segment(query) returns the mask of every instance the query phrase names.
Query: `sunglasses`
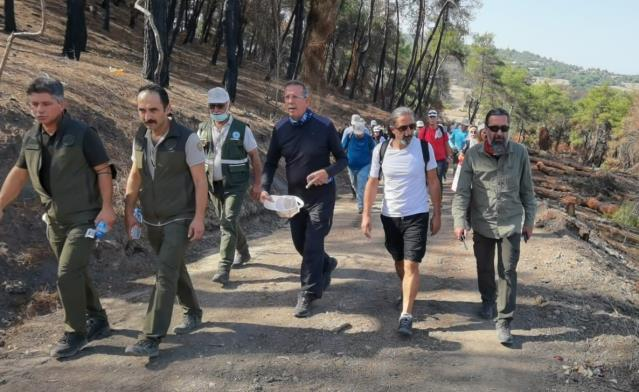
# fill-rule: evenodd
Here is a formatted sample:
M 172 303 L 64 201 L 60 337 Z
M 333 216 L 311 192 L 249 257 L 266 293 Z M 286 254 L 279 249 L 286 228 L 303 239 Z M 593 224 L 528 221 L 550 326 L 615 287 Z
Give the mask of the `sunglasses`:
M 400 132 L 404 132 L 409 129 L 411 130 L 415 130 L 416 128 L 416 124 L 414 123 L 410 124 L 397 127 L 393 127 L 396 129 L 400 131 Z
M 210 109 L 224 109 L 226 107 L 226 103 L 211 103 L 208 105 Z
M 496 133 L 500 131 L 503 133 L 507 133 L 509 130 L 509 126 L 507 125 L 497 126 L 499 125 L 493 125 L 487 127 L 491 132 Z

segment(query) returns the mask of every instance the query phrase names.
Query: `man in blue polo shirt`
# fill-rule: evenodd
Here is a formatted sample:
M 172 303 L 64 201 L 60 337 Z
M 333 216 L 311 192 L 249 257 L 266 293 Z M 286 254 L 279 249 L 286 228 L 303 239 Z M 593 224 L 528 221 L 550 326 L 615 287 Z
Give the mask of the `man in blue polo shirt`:
M 348 160 L 348 170 L 351 183 L 355 190 L 358 210 L 358 213 L 361 214 L 363 210 L 363 198 L 365 186 L 368 178 L 372 156 L 372 152 L 375 146 L 375 142 L 371 136 L 365 133 L 365 123 L 363 122 L 356 122 L 353 126 L 353 132 L 342 141 L 342 147 L 346 152 Z

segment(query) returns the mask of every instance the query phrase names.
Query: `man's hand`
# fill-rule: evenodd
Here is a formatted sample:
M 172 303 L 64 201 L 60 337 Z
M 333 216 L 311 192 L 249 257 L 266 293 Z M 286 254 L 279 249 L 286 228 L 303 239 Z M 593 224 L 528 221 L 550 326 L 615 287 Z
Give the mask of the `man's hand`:
M 272 199 L 269 193 L 265 191 L 262 191 L 260 195 L 259 200 L 262 204 L 266 202 L 267 201 L 272 201 Z
M 533 227 L 528 227 L 524 226 L 522 230 L 522 235 L 524 239 L 525 243 L 526 242 L 532 237 L 533 233 Z
M 439 231 L 441 227 L 441 213 L 434 213 L 430 222 L 430 225 L 431 235 L 436 235 Z
M 307 189 L 311 186 L 323 185 L 327 183 L 329 178 L 327 171 L 325 169 L 321 169 L 321 170 L 316 171 L 308 175 L 306 179 L 307 183 L 306 188 L 307 186 Z
M 103 207 L 102 209 L 96 217 L 94 222 L 97 223 L 101 221 L 104 221 L 107 225 L 109 229 L 111 229 L 115 223 L 117 218 L 115 213 L 112 207 L 108 206 L 110 207 Z
M 370 215 L 368 214 L 363 214 L 362 217 L 361 229 L 363 234 L 368 238 L 370 239 L 371 237 L 371 229 L 372 231 Z
M 129 240 L 131 240 L 131 230 L 135 225 L 139 224 L 139 223 L 133 214 L 134 213 L 126 214 L 126 211 L 125 213 L 124 220 L 126 233 Z
M 457 239 L 461 241 L 464 237 L 465 239 L 466 231 L 464 228 L 455 228 L 454 230 L 455 236 Z
M 252 185 L 251 192 L 251 196 L 254 200 L 259 201 L 260 201 L 261 197 L 261 184 L 256 183 Z
M 200 240 L 203 236 L 204 230 L 204 220 L 199 218 L 194 218 L 191 223 L 188 230 L 188 238 L 192 241 Z

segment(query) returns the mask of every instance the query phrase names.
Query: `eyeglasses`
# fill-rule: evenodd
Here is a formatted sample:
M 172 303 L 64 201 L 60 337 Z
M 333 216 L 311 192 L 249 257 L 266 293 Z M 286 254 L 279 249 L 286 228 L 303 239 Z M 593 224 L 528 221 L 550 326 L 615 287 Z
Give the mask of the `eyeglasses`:
M 404 132 L 409 129 L 411 130 L 415 130 L 416 128 L 416 124 L 414 123 L 410 124 L 397 127 L 394 127 L 394 129 L 396 129 L 400 131 L 400 132 Z
M 507 133 L 509 130 L 509 126 L 507 125 L 497 126 L 499 125 L 492 125 L 487 127 L 491 132 L 496 133 L 500 131 L 503 133 Z
M 226 105 L 226 103 L 209 103 L 209 108 L 212 109 L 225 109 Z

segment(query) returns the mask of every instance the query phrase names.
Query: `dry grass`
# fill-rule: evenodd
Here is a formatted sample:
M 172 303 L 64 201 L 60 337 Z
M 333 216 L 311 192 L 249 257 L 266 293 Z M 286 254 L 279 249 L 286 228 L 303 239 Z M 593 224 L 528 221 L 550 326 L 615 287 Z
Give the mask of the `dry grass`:
M 30 302 L 27 306 L 25 312 L 25 316 L 28 318 L 32 318 L 41 315 L 50 313 L 56 310 L 59 306 L 59 300 L 58 295 L 56 290 L 52 292 L 46 288 L 42 288 L 41 290 L 34 293 L 31 298 Z

